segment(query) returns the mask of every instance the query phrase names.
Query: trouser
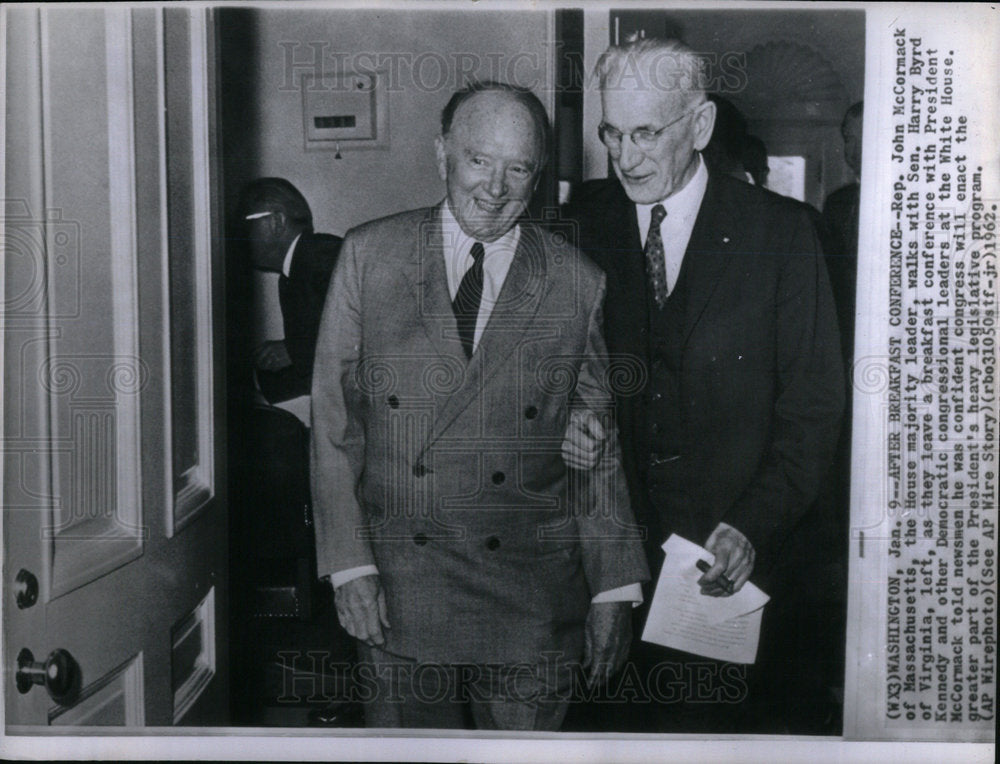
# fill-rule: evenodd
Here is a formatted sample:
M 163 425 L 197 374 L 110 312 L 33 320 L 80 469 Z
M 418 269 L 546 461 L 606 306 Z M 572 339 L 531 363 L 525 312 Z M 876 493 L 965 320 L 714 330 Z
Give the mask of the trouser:
M 554 731 L 559 729 L 566 714 L 570 693 L 570 669 L 568 664 L 555 665 L 549 662 L 513 664 L 485 664 L 471 663 L 449 664 L 420 662 L 388 653 L 376 647 L 359 644 L 359 659 L 374 689 L 366 703 L 366 727 L 407 728 L 518 730 Z
M 596 692 L 578 694 L 564 726 L 566 730 L 588 732 L 664 733 L 735 733 L 745 710 L 752 667 L 705 658 L 640 640 L 648 603 L 634 612 L 632 647 L 624 667 Z

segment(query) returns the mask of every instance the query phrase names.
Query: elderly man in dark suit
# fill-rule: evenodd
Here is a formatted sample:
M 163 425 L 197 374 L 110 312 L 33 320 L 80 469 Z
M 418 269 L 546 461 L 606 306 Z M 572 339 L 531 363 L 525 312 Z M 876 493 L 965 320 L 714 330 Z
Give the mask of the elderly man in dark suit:
M 266 341 L 254 349 L 254 366 L 261 391 L 268 402 L 273 404 L 309 394 L 318 326 L 331 275 L 341 246 L 341 238 L 332 235 L 314 232 L 311 210 L 306 200 L 293 184 L 282 178 L 267 177 L 254 180 L 244 189 L 240 205 L 253 268 L 280 273 L 278 288 L 284 331 L 284 339 Z
M 639 523 L 648 529 L 647 550 L 654 577 L 664 558 L 660 546 L 671 532 L 707 547 L 716 561 L 700 580 L 703 594 L 727 597 L 726 577 L 737 591 L 752 577 L 768 589 L 767 576 L 794 524 L 810 504 L 833 453 L 844 396 L 838 334 L 830 288 L 812 223 L 794 202 L 708 170 L 700 154 L 712 135 L 716 106 L 705 96 L 705 74 L 699 57 L 678 41 L 645 39 L 606 51 L 597 65 L 603 110 L 599 130 L 616 177 L 585 185 L 568 212 L 578 224 L 581 248 L 607 273 L 605 328 L 610 353 L 637 357 L 649 372 L 643 389 L 618 396 L 617 414 L 633 506 Z M 717 685 L 729 668 L 637 641 L 632 657 L 648 674 L 658 663 L 673 662 L 690 704 L 644 703 L 631 708 L 628 722 L 646 730 L 723 731 L 734 724 L 734 698 Z M 583 463 L 600 445 L 585 417 L 575 417 L 565 448 L 568 459 Z M 696 661 L 708 667 L 699 675 L 686 670 Z
M 628 650 L 632 604 L 641 598 L 638 583 L 648 577 L 614 436 L 594 471 L 569 473 L 559 451 L 572 405 L 599 413 L 612 407 L 601 331 L 604 277 L 567 243 L 522 218 L 544 162 L 548 127 L 544 108 L 529 91 L 489 82 L 457 92 L 444 110 L 436 160 L 448 194 L 442 204 L 373 221 L 349 232 L 330 289 L 318 339 L 313 390 L 312 471 L 320 574 L 330 574 L 341 622 L 361 643 L 361 659 L 377 686 L 366 711 L 368 726 L 463 727 L 470 718 L 480 728 L 557 730 L 566 712 L 574 663 L 587 665 L 591 682 L 621 665 Z

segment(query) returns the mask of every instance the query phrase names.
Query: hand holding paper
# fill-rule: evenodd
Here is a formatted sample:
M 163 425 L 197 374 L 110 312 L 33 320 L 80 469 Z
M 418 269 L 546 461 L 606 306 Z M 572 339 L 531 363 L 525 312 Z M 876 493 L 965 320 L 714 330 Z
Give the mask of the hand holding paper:
M 725 523 L 720 522 L 706 542 L 705 549 L 714 556 L 714 562 L 699 581 L 703 593 L 715 596 L 730 596 L 735 592 L 740 590 L 752 574 L 755 561 L 755 551 L 749 540 L 737 529 Z M 723 584 L 724 579 L 731 583 L 728 587 Z
M 702 594 L 698 582 L 702 575 L 697 562 L 713 560 L 713 556 L 697 545 L 674 534 L 662 546 L 667 555 L 654 593 L 642 640 L 715 659 L 743 663 L 754 663 L 759 639 L 762 609 L 770 597 L 749 582 L 731 596 L 715 597 Z

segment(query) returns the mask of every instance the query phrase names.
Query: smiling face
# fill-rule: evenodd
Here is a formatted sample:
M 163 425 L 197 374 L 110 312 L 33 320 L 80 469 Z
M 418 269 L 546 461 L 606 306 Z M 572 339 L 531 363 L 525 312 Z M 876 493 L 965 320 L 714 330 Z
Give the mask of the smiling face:
M 623 133 L 620 148 L 608 149 L 611 163 L 629 198 L 636 203 L 649 204 L 661 201 L 682 188 L 697 170 L 697 152 L 704 148 L 711 136 L 716 107 L 709 101 L 693 107 L 684 91 L 668 91 L 650 86 L 630 87 L 623 82 L 602 91 L 603 122 Z M 659 135 L 653 148 L 643 151 L 630 139 L 631 132 L 638 129 L 656 131 L 673 122 L 674 123 Z M 650 78 L 637 78 L 633 83 L 651 83 Z
M 449 134 L 437 138 L 436 149 L 439 174 L 446 184 L 448 201 L 453 214 L 466 234 L 482 242 L 492 242 L 509 231 L 526 207 L 536 186 L 542 160 L 542 150 L 538 127 L 528 109 L 508 94 L 494 90 L 476 94 L 461 104 L 454 116 Z

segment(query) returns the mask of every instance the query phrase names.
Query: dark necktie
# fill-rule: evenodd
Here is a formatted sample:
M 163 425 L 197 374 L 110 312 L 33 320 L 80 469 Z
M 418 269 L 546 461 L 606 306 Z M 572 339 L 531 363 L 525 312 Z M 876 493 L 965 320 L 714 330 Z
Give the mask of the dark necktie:
M 470 253 L 474 261 L 473 265 L 467 270 L 460 284 L 452 305 L 456 317 L 460 341 L 467 357 L 471 358 L 473 351 L 474 336 L 483 290 L 483 275 L 484 247 L 482 243 L 477 242 L 472 245 Z
M 669 293 L 666 274 L 663 243 L 660 230 L 660 226 L 667 214 L 663 205 L 659 204 L 652 207 L 650 225 L 647 235 L 644 253 L 646 261 L 647 274 L 653 289 L 655 299 L 658 307 L 662 309 L 666 302 Z

